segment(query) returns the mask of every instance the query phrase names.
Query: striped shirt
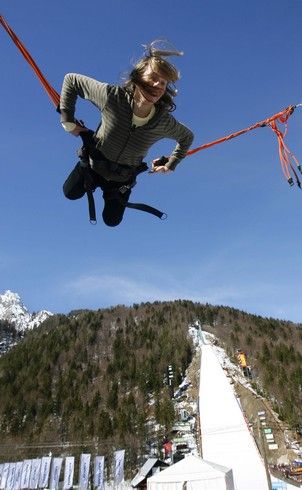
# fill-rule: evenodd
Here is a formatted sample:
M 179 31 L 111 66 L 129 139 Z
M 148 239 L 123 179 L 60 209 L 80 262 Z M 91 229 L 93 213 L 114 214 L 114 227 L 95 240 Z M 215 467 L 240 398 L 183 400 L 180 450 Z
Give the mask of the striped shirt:
M 193 140 L 193 133 L 185 126 L 179 122 L 161 105 L 156 106 L 155 115 L 143 126 L 135 127 L 132 122 L 133 113 L 132 106 L 132 95 L 123 87 L 98 81 L 83 75 L 69 73 L 64 78 L 60 102 L 61 122 L 74 122 L 76 101 L 78 96 L 92 102 L 101 112 L 101 121 L 95 133 L 96 146 L 108 160 L 122 164 L 138 167 L 144 159 L 151 146 L 158 141 L 164 138 L 174 139 L 177 143 L 166 166 L 173 171 L 179 162 L 184 157 Z

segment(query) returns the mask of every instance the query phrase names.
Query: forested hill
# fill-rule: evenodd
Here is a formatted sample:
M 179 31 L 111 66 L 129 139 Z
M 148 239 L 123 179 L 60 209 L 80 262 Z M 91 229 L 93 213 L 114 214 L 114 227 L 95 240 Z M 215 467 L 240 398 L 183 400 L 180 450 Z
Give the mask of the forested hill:
M 49 318 L 39 327 L 27 333 L 23 339 L 0 359 L 0 439 L 4 445 L 28 442 L 32 444 L 63 441 L 80 442 L 94 440 L 103 451 L 108 447 L 127 447 L 135 460 L 150 437 L 148 420 L 154 416 L 157 422 L 169 429 L 175 416 L 168 390 L 164 382 L 167 366 L 171 363 L 176 377 L 175 386 L 181 382 L 194 353 L 192 339 L 188 334 L 188 327 L 197 321 L 207 330 L 215 334 L 230 356 L 234 356 L 237 348 L 246 351 L 249 363 L 256 376 L 253 382 L 272 400 L 277 411 L 292 425 L 300 423 L 302 418 L 302 325 L 248 314 L 231 308 L 199 304 L 183 300 L 172 302 L 143 303 L 132 307 L 117 306 L 113 308 L 94 311 L 74 311 L 67 315 L 55 315 Z
M 8 350 L 8 349 L 22 338 L 22 332 L 19 332 L 13 324 L 5 320 L 0 320 L 0 356 Z

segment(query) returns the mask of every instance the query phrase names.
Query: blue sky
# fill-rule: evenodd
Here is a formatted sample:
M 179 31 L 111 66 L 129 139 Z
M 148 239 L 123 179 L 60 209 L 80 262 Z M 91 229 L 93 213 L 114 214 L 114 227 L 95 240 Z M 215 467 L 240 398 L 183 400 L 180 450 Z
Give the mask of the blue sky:
M 0 236 L 0 293 L 10 289 L 18 293 L 30 311 L 45 309 L 64 313 L 76 308 L 98 308 L 119 304 L 180 298 L 231 306 L 253 313 L 302 322 L 301 281 L 301 217 L 302 190 L 287 185 L 279 163 L 276 139 L 269 128 L 263 128 L 189 157 L 170 175 L 142 175 L 131 197 L 132 201 L 145 202 L 167 212 L 166 222 L 134 210 L 127 210 L 123 223 L 115 229 L 105 227 L 100 218 L 96 227 L 89 224 L 86 199 L 72 202 L 64 198 L 61 185 L 76 162 L 76 151 L 81 141 L 62 131 L 57 113 L 33 73 L 5 32 L 0 30 L 1 94 L 0 146 L 1 150 Z M 2 14 L 26 46 L 52 85 L 59 91 L 66 72 L 78 72 L 112 83 L 120 83 L 123 76 L 143 53 L 141 45 L 160 37 L 168 38 L 186 56 L 174 59 L 182 75 L 178 88 L 176 117 L 195 132 L 194 147 L 248 126 L 302 100 L 301 67 L 301 29 L 302 3 L 298 0 L 256 0 L 250 2 L 239 0 L 172 0 L 147 2 L 134 0 L 92 0 L 88 2 L 57 0 L 50 2 L 14 0 L 2 3 Z M 290 118 L 287 144 L 302 161 L 302 108 Z M 87 102 L 79 101 L 77 116 L 93 129 L 98 122 L 98 112 Z M 147 161 L 173 150 L 172 141 L 163 141 L 150 151 Z M 102 198 L 100 192 L 95 197 L 99 215 L 102 209 Z

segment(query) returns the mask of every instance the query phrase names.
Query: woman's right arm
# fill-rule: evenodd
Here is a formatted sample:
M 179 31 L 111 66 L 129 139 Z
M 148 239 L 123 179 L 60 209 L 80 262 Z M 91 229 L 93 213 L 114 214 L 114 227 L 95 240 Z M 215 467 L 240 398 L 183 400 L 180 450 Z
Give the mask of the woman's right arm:
M 107 100 L 107 96 L 108 84 L 83 75 L 72 73 L 67 73 L 64 78 L 60 99 L 61 123 L 75 123 L 75 111 L 77 98 L 78 96 L 82 98 L 90 101 L 101 110 L 104 108 Z

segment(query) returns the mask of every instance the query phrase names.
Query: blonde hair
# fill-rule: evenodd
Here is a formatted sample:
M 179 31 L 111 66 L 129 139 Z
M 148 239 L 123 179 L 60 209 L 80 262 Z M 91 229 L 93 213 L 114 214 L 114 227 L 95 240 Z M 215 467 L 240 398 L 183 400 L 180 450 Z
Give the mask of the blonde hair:
M 156 53 L 145 56 L 138 61 L 132 70 L 129 75 L 129 79 L 124 83 L 124 87 L 133 95 L 136 85 L 139 85 L 143 86 L 147 82 L 143 82 L 143 75 L 148 67 L 152 68 L 150 69 L 168 81 L 166 91 L 157 104 L 165 105 L 169 111 L 175 110 L 176 106 L 173 100 L 177 93 L 177 91 L 174 85 L 176 81 L 180 79 L 180 74 L 174 65 Z
M 147 57 L 143 58 L 136 64 L 135 69 L 142 74 L 146 69 L 150 67 L 153 71 L 164 78 L 170 83 L 175 83 L 180 77 L 179 71 L 177 70 L 175 66 L 160 56 L 158 55 L 147 56 Z

